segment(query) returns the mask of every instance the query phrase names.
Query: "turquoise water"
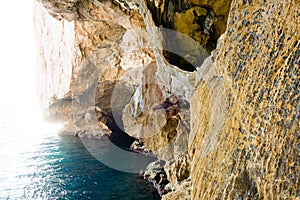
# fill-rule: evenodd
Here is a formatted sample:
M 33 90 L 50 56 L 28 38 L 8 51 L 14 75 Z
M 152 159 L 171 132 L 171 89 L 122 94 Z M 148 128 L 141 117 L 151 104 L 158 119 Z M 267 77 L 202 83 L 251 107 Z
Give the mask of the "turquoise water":
M 50 135 L 41 137 L 8 136 L 1 133 L 0 148 L 0 162 L 1 166 L 0 173 L 0 199 L 73 199 L 122 200 L 149 200 L 160 199 L 160 197 L 150 184 L 145 182 L 138 174 L 121 172 L 106 166 L 93 157 L 82 143 L 80 138 L 69 136 Z

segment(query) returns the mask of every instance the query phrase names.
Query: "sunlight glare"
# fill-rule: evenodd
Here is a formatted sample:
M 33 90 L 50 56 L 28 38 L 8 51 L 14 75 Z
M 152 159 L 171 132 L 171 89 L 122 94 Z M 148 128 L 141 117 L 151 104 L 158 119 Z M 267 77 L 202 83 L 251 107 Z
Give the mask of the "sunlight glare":
M 2 7 L 7 9 L 2 9 L 0 16 L 2 28 L 0 34 L 0 40 L 1 44 L 0 48 L 1 62 L 0 85 L 1 96 L 0 111 L 0 130 L 2 133 L 1 128 L 9 127 L 15 130 L 19 135 L 26 131 L 26 135 L 31 134 L 42 134 L 42 132 L 47 132 L 57 130 L 57 125 L 50 126 L 42 120 L 42 115 L 39 102 L 37 98 L 36 89 L 36 47 L 34 35 L 33 14 L 33 2 L 27 1 L 18 1 L 18 5 L 16 6 L 14 1 L 4 1 Z M 8 8 L 14 8 L 13 12 Z

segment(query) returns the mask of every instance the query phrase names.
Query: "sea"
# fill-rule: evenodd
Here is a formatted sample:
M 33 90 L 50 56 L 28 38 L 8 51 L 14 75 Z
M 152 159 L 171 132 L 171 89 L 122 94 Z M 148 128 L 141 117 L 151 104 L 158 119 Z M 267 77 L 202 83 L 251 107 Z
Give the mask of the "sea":
M 58 199 L 81 200 L 87 199 L 104 200 L 156 200 L 161 198 L 153 187 L 153 186 L 142 178 L 136 169 L 126 168 L 122 169 L 106 163 L 106 160 L 101 160 L 101 157 L 109 158 L 114 154 L 111 154 L 111 147 L 115 152 L 115 147 L 109 144 L 108 139 L 83 139 L 72 136 L 62 136 L 55 133 L 48 134 L 29 134 L 25 131 L 16 133 L 15 131 L 0 130 L 0 199 L 31 199 L 54 200 Z M 138 164 L 141 157 L 128 151 L 124 154 L 134 155 L 130 157 L 130 163 L 135 162 L 134 158 Z M 91 149 L 101 149 L 100 153 Z M 119 162 L 119 166 L 122 166 L 123 162 Z

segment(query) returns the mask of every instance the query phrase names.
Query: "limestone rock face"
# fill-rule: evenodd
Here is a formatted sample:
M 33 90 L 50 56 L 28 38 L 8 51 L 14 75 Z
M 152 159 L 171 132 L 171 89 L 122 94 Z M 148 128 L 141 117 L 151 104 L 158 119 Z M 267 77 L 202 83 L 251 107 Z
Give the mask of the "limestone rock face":
M 157 26 L 162 26 L 165 28 L 170 28 L 187 35 L 197 41 L 201 45 L 209 51 L 211 51 L 216 48 L 216 42 L 218 38 L 221 34 L 225 32 L 227 20 L 231 2 L 231 0 L 183 0 L 178 2 L 170 0 L 156 0 L 154 1 L 147 1 L 147 6 L 152 14 L 154 21 Z
M 206 45 L 207 41 L 209 37 L 209 34 L 200 34 L 199 29 L 201 29 L 201 25 L 196 22 L 196 18 L 199 17 L 204 16 L 204 18 L 207 14 L 207 10 L 203 8 L 199 7 L 194 7 L 190 9 L 183 13 L 175 13 L 174 20 L 174 24 L 175 30 L 181 31 L 182 33 L 190 36 L 198 41 L 202 44 Z
M 38 94 L 42 104 L 43 110 L 45 110 L 51 100 L 51 97 L 56 98 L 63 98 L 66 93 L 68 93 L 72 77 L 72 68 L 74 64 L 75 45 L 74 22 L 63 21 L 59 21 L 50 16 L 43 6 L 39 2 L 34 2 L 34 18 L 36 39 L 37 41 L 37 53 L 38 51 L 37 62 L 38 67 L 37 70 Z
M 215 40 L 223 33 L 225 32 L 226 28 L 226 24 L 232 0 L 225 0 L 221 1 L 217 0 L 190 0 L 191 3 L 196 5 L 202 7 L 206 8 L 208 10 L 208 14 L 206 15 L 206 19 L 204 22 L 204 29 L 208 30 L 211 29 L 211 33 L 210 36 Z
M 188 156 L 189 155 L 181 155 L 178 159 L 168 162 L 165 166 L 165 170 L 167 174 L 169 180 L 172 185 L 176 185 L 180 182 L 188 178 L 190 174 L 190 162 Z
M 150 149 L 160 158 L 166 160 L 176 159 L 186 153 L 188 148 L 188 140 L 190 129 L 190 116 L 189 105 L 190 99 L 195 83 L 195 73 L 186 72 L 175 66 L 170 65 L 163 56 L 163 38 L 161 33 L 169 34 L 171 33 L 162 29 L 158 30 L 155 26 L 154 21 L 144 1 L 139 2 L 139 3 L 139 11 L 144 18 L 147 33 L 152 43 L 153 52 L 155 57 L 155 61 L 144 68 L 142 82 L 135 92 L 129 103 L 123 111 L 123 115 L 122 119 L 126 133 L 142 141 L 146 147 Z M 207 53 L 198 49 L 197 43 L 194 41 L 195 46 L 193 50 L 201 52 L 198 53 L 200 62 L 207 56 Z M 179 50 L 179 54 L 183 52 Z
M 123 81 L 123 89 L 127 91 L 126 95 L 130 96 L 141 81 L 142 73 L 142 68 L 150 63 L 154 57 L 151 49 L 144 48 L 150 41 L 144 29 L 144 22 L 138 11 L 133 10 L 129 13 L 122 12 L 118 7 L 110 2 L 88 1 L 63 1 L 59 2 L 45 1 L 41 1 L 42 4 L 36 3 L 37 20 L 41 14 L 44 20 L 38 20 L 36 24 L 40 47 L 40 62 L 39 66 L 44 66 L 41 71 L 41 84 L 45 89 L 42 88 L 40 94 L 46 96 L 42 98 L 44 110 L 47 111 L 49 118 L 54 118 L 62 120 L 69 127 L 76 127 L 71 130 L 78 130 L 85 129 L 86 124 L 82 120 L 87 113 L 89 113 L 100 121 L 102 117 L 107 119 L 110 114 L 112 105 L 115 107 L 125 106 L 128 102 L 112 102 L 112 95 L 118 81 Z M 42 5 L 46 7 L 48 12 L 56 18 L 59 16 L 60 21 L 53 19 L 50 15 L 46 13 Z M 93 110 L 92 113 L 89 109 L 94 106 L 98 107 L 101 111 Z M 70 17 L 70 12 L 76 10 L 77 16 Z M 114 99 L 122 99 L 118 92 Z M 50 24 L 57 28 L 51 30 Z M 131 75 L 123 78 L 127 74 Z
M 190 200 L 190 192 L 191 188 L 190 184 L 190 180 L 185 180 L 180 183 L 180 184 L 175 186 L 172 191 L 162 196 L 162 200 L 174 200 L 172 199 L 179 200 Z
M 77 18 L 78 16 L 78 11 L 77 7 L 79 0 L 58 0 L 60 1 L 54 0 L 37 0 L 42 3 L 49 13 L 50 14 L 56 19 L 59 20 L 65 19 L 69 21 L 71 21 Z
M 168 71 L 159 71 L 159 69 L 155 63 L 152 63 L 143 70 L 143 84 L 136 92 L 130 102 L 123 111 L 123 117 L 124 129 L 127 134 L 140 140 L 157 155 L 164 160 L 170 160 L 176 157 L 176 158 L 187 151 L 187 144 L 190 125 L 189 111 L 187 99 L 190 97 L 187 94 L 191 93 L 192 85 L 188 82 L 187 75 L 170 67 Z M 169 81 L 170 80 L 175 82 L 174 87 L 159 81 L 169 77 Z M 182 73 L 182 76 L 173 77 L 169 75 L 174 71 L 178 74 Z M 183 86 L 184 83 L 186 90 L 180 90 Z M 173 89 L 169 90 L 166 90 L 167 85 L 168 87 Z
M 262 199 L 266 198 L 291 199 L 300 198 L 299 187 L 299 148 L 300 70 L 299 66 L 300 50 L 299 22 L 300 5 L 298 0 L 274 1 L 229 0 L 223 1 L 184 0 L 176 2 L 160 0 L 132 1 L 64 0 L 57 1 L 40 0 L 41 4 L 36 4 L 36 22 L 38 41 L 41 93 L 41 98 L 45 109 L 50 117 L 62 120 L 66 125 L 64 129 L 66 133 L 82 136 L 92 137 L 111 133 L 107 125 L 112 121 L 128 134 L 136 139 L 166 163 L 164 170 L 170 183 L 164 186 L 171 192 L 163 195 L 162 199 Z M 182 35 L 166 31 L 162 28 L 169 28 L 185 34 L 192 40 L 184 40 Z M 181 59 L 175 58 L 174 54 L 180 55 Z M 53 17 L 48 15 L 42 4 Z
M 244 1 L 234 0 L 232 5 L 226 33 L 218 54 L 211 66 L 214 75 L 201 79 L 191 99 L 191 129 L 189 148 L 189 153 L 191 157 L 191 184 L 192 188 L 191 199 L 261 199 L 266 198 L 295 199 L 299 198 L 299 122 L 299 80 L 300 74 L 299 61 L 300 51 L 299 20 L 300 6 L 296 1 L 276 1 L 263 3 L 256 1 Z

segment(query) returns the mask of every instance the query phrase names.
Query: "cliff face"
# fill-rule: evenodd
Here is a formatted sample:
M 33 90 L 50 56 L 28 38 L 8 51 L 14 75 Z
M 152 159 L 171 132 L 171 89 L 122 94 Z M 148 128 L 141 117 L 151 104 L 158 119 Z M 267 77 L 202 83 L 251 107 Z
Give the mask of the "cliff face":
M 69 90 L 69 86 L 71 82 L 72 74 L 72 67 L 74 64 L 75 45 L 74 30 L 74 22 L 62 21 L 58 21 L 48 14 L 46 10 L 42 6 L 35 2 L 34 7 L 34 23 L 36 28 L 37 50 L 38 54 L 37 59 L 37 77 L 40 84 L 38 85 L 39 97 L 41 101 L 44 111 L 49 102 L 51 96 L 54 95 L 61 99 Z
M 85 130 L 86 126 L 100 122 L 106 124 L 111 111 L 111 97 L 116 83 L 122 79 L 125 83 L 123 86 L 125 91 L 129 91 L 124 95 L 131 95 L 141 81 L 141 68 L 152 61 L 153 54 L 151 50 L 142 47 L 148 46 L 149 41 L 148 37 L 143 30 L 144 23 L 140 15 L 136 10 L 129 13 L 122 12 L 118 7 L 110 2 L 86 1 L 42 1 L 43 4 L 36 3 L 37 19 L 42 15 L 44 19 L 36 22 L 38 41 L 44 41 L 39 43 L 41 58 L 44 67 L 41 73 L 41 81 L 45 88 L 52 88 L 50 92 L 45 93 L 45 90 L 40 90 L 41 96 L 44 95 L 43 102 L 44 108 L 48 114 L 48 118 L 56 120 L 60 119 L 66 124 L 65 131 L 71 134 L 76 134 L 80 131 Z M 125 32 L 133 29 L 139 29 L 134 36 Z M 54 16 L 57 20 L 46 14 L 42 5 L 44 5 L 52 16 Z M 116 102 L 115 107 L 119 107 L 128 102 Z M 49 27 L 48 21 L 55 21 L 54 28 Z M 121 99 L 122 94 L 117 94 L 116 99 Z M 63 65 L 69 60 L 68 66 Z M 71 23 L 70 27 L 65 25 Z M 67 60 L 65 54 L 69 56 Z M 55 38 L 58 38 L 57 44 Z M 48 27 L 47 31 L 43 31 Z M 53 71 L 50 75 L 49 71 Z M 57 82 L 52 80 L 60 80 Z
M 299 68 L 300 42 L 299 29 L 300 1 L 244 1 L 240 0 L 226 1 L 135 1 L 90 1 L 80 0 L 72 1 L 62 0 L 58 1 L 40 0 L 42 4 L 36 3 L 36 15 L 43 16 L 36 24 L 39 41 L 40 60 L 39 64 L 42 69 L 42 99 L 49 118 L 58 118 L 65 123 L 65 132 L 72 134 L 92 132 L 94 136 L 98 134 L 110 134 L 108 124 L 113 124 L 141 142 L 159 157 L 167 162 L 164 168 L 170 182 L 170 192 L 163 196 L 164 199 L 255 199 L 268 198 L 291 199 L 300 197 L 299 184 L 299 146 L 300 72 Z M 43 6 L 56 20 L 46 13 Z
M 193 95 L 191 102 L 192 136 L 189 140 L 189 153 L 192 160 L 191 164 L 192 190 L 191 195 L 192 199 L 209 199 L 213 198 L 222 199 L 260 199 L 265 198 L 292 199 L 299 198 L 300 193 L 299 188 L 299 110 L 300 106 L 299 85 L 300 72 L 299 63 L 300 53 L 299 16 L 300 12 L 299 1 L 278 1 L 270 3 L 257 1 L 233 1 L 227 26 L 227 30 L 221 42 L 220 49 L 215 58 L 215 62 L 211 63 L 210 70 L 214 70 L 213 74 L 201 79 Z

